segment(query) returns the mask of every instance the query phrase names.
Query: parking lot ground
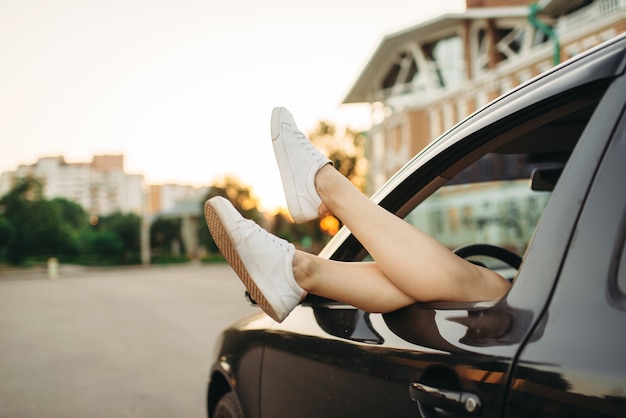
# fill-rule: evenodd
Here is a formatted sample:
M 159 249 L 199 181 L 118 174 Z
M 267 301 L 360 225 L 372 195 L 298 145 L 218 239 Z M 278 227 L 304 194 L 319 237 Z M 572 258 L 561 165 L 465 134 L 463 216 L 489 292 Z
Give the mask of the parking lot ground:
M 3 270 L 0 274 L 0 417 L 205 417 L 205 395 L 209 364 L 216 337 L 222 329 L 242 316 L 260 311 L 248 305 L 244 298 L 244 288 L 227 264 L 208 265 L 187 264 L 174 266 L 95 269 L 67 266 L 61 266 L 58 278 L 51 280 L 44 269 L 23 271 Z

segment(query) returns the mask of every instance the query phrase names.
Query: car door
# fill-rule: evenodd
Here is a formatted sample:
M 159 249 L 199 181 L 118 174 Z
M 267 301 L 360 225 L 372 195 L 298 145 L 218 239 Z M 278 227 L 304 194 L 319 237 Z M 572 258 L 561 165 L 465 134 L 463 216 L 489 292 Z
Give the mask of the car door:
M 540 337 L 535 335 L 521 352 L 512 374 L 511 392 L 507 404 L 506 417 L 540 416 L 545 417 L 626 417 L 626 364 L 624 357 L 626 342 L 626 191 L 624 184 L 626 177 L 626 120 L 622 114 L 621 123 L 612 134 L 613 138 L 603 157 L 575 228 L 572 232 L 569 246 L 551 302 L 543 315 L 545 326 Z M 606 113 L 623 112 L 626 93 L 626 80 L 620 80 L 613 85 L 607 101 Z M 597 118 L 603 122 L 596 134 L 611 133 L 612 125 L 610 118 Z M 607 106 L 611 99 L 614 106 Z
M 474 248 L 492 255 L 491 246 L 512 248 L 525 256 L 509 293 L 503 300 L 465 304 L 415 304 L 389 314 L 372 314 L 327 300 L 311 296 L 282 323 L 274 326 L 266 335 L 260 390 L 260 417 L 385 417 L 502 416 L 515 359 L 524 344 L 542 339 L 551 315 L 544 312 L 595 169 L 619 114 L 604 98 L 611 79 L 575 83 L 572 77 L 562 77 L 553 84 L 542 84 L 494 105 L 483 118 L 467 126 L 462 125 L 407 166 L 381 195 L 380 204 L 422 228 L 441 228 L 442 235 L 428 230 L 440 240 L 466 238 L 457 244 L 490 244 Z M 368 258 L 356 239 L 345 232 L 330 249 L 334 259 L 356 262 Z M 562 174 L 551 195 L 541 183 L 550 183 L 550 169 Z M 531 179 L 537 184 L 538 195 L 523 195 L 521 184 Z M 511 269 L 498 263 L 492 267 L 509 276 Z M 559 149 L 565 137 L 571 138 L 572 149 Z M 488 204 L 501 200 L 505 206 Z M 585 74 L 597 74 L 586 67 Z

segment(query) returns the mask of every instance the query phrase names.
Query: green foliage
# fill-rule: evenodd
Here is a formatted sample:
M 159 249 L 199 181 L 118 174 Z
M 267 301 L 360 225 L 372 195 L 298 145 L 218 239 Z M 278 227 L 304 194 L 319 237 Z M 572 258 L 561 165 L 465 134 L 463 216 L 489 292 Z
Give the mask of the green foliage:
M 199 261 L 203 264 L 210 264 L 223 263 L 226 261 L 224 257 L 219 253 L 211 253 L 204 256 Z
M 150 262 L 153 264 L 176 264 L 190 262 L 189 258 L 185 255 L 158 254 L 152 257 Z
M 279 213 L 274 216 L 271 230 L 276 235 L 292 243 L 297 247 L 305 251 L 313 253 L 317 253 L 330 238 L 330 236 L 323 232 L 319 225 L 319 220 L 314 220 L 301 224 L 294 224 L 285 214 Z
M 109 258 L 115 260 L 119 260 L 124 252 L 124 246 L 120 238 L 117 233 L 111 230 L 105 230 L 96 232 L 92 231 L 88 232 L 83 235 L 83 240 L 86 249 L 86 253 L 100 256 L 102 258 Z
M 346 177 L 358 188 L 363 191 L 366 187 L 368 163 L 366 156 L 365 144 L 366 138 L 363 134 L 354 131 L 349 128 L 345 128 L 343 132 L 339 133 L 334 125 L 327 122 L 321 121 L 313 132 L 309 133 L 309 137 L 314 145 L 324 152 L 333 163 L 336 169 Z
M 202 214 L 204 211 L 204 201 L 216 196 L 221 196 L 229 200 L 233 205 L 245 218 L 253 220 L 258 223 L 262 223 L 264 218 L 262 213 L 258 208 L 258 199 L 254 197 L 251 189 L 247 186 L 243 185 L 237 180 L 231 177 L 226 177 L 211 187 L 202 204 Z M 209 232 L 205 222 L 200 222 L 198 230 L 199 241 L 209 253 L 214 254 L 219 252 L 219 251 Z
M 88 215 L 80 205 L 64 198 L 44 199 L 42 185 L 36 179 L 26 177 L 18 181 L 13 189 L 0 199 L 0 255 L 12 264 L 23 265 L 30 260 L 45 260 L 50 257 L 56 257 L 62 261 L 86 262 L 90 264 L 111 264 L 136 262 L 139 258 L 139 230 L 140 220 L 137 215 L 114 214 L 108 217 L 102 218 L 100 224 L 93 228 L 88 221 Z
M 15 235 L 14 229 L 10 221 L 4 216 L 0 214 L 0 260 L 2 259 L 6 248 L 12 243 Z
M 72 227 L 64 222 L 61 206 L 54 202 L 43 199 L 41 184 L 32 178 L 24 178 L 11 191 L 0 200 L 4 217 L 11 226 L 12 231 L 12 238 L 6 245 L 6 257 L 12 264 L 20 264 L 26 256 L 45 257 L 76 254 L 79 250 L 79 243 Z
M 150 228 L 150 244 L 151 248 L 156 250 L 160 253 L 165 254 L 170 254 L 173 244 L 176 242 L 180 244 L 182 243 L 181 230 L 181 219 L 164 218 L 160 217 L 154 220 Z
M 100 234 L 115 235 L 121 246 L 118 253 L 120 262 L 125 264 L 137 262 L 140 258 L 140 237 L 141 219 L 138 215 L 130 213 L 125 214 L 118 212 L 105 217 L 101 217 L 95 229 Z M 113 255 L 96 252 L 96 254 L 103 255 Z
M 75 230 L 79 230 L 88 224 L 88 215 L 84 209 L 79 204 L 64 198 L 55 198 L 51 201 L 59 209 L 62 220 Z

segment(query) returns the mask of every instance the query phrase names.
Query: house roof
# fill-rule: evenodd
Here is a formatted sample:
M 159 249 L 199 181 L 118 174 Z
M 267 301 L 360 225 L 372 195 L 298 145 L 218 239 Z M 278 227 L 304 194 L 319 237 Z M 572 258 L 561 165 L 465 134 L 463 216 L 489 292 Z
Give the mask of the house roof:
M 553 18 L 556 18 L 588 4 L 591 0 L 542 0 L 538 2 L 539 6 L 540 12 L 543 15 L 549 16 Z
M 528 7 L 499 7 L 495 8 L 475 8 L 469 9 L 462 13 L 445 14 L 395 33 L 385 36 L 344 99 L 342 103 L 362 103 L 370 101 L 368 95 L 372 90 L 372 85 L 379 83 L 388 68 L 397 58 L 398 50 L 404 46 L 408 41 L 417 39 L 424 42 L 440 39 L 457 34 L 460 26 L 464 21 L 489 19 L 518 18 L 528 16 Z

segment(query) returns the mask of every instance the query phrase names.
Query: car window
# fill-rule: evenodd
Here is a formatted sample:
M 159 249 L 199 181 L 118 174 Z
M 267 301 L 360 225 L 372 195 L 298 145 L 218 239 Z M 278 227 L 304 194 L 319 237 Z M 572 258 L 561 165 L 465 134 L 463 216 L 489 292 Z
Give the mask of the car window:
M 492 153 L 486 155 L 469 167 L 464 170 L 428 198 L 406 216 L 405 220 L 432 236 L 451 250 L 470 244 L 479 243 L 489 244 L 505 248 L 519 255 L 524 253 L 550 195 L 552 185 L 545 185 L 538 190 L 532 190 L 531 175 L 551 169 L 559 169 L 559 161 L 534 162 L 531 154 L 513 155 L 500 155 Z M 478 260 L 492 268 L 502 268 L 496 260 L 486 258 Z
M 439 168 L 436 179 L 426 184 L 412 189 L 404 185 L 399 190 L 411 190 L 415 195 L 403 195 L 404 204 L 397 213 L 410 223 L 432 236 L 451 250 L 474 244 L 486 244 L 509 250 L 521 257 L 526 253 L 554 190 L 558 188 L 558 180 L 603 95 L 609 83 L 602 81 L 573 89 L 523 110 L 485 128 L 484 133 L 476 132 L 456 142 L 446 151 L 436 157 L 450 165 Z M 494 258 L 467 258 L 483 264 L 511 280 L 515 278 L 517 270 Z M 406 182 L 423 181 L 418 169 Z M 372 260 L 366 251 L 356 257 L 362 260 Z

